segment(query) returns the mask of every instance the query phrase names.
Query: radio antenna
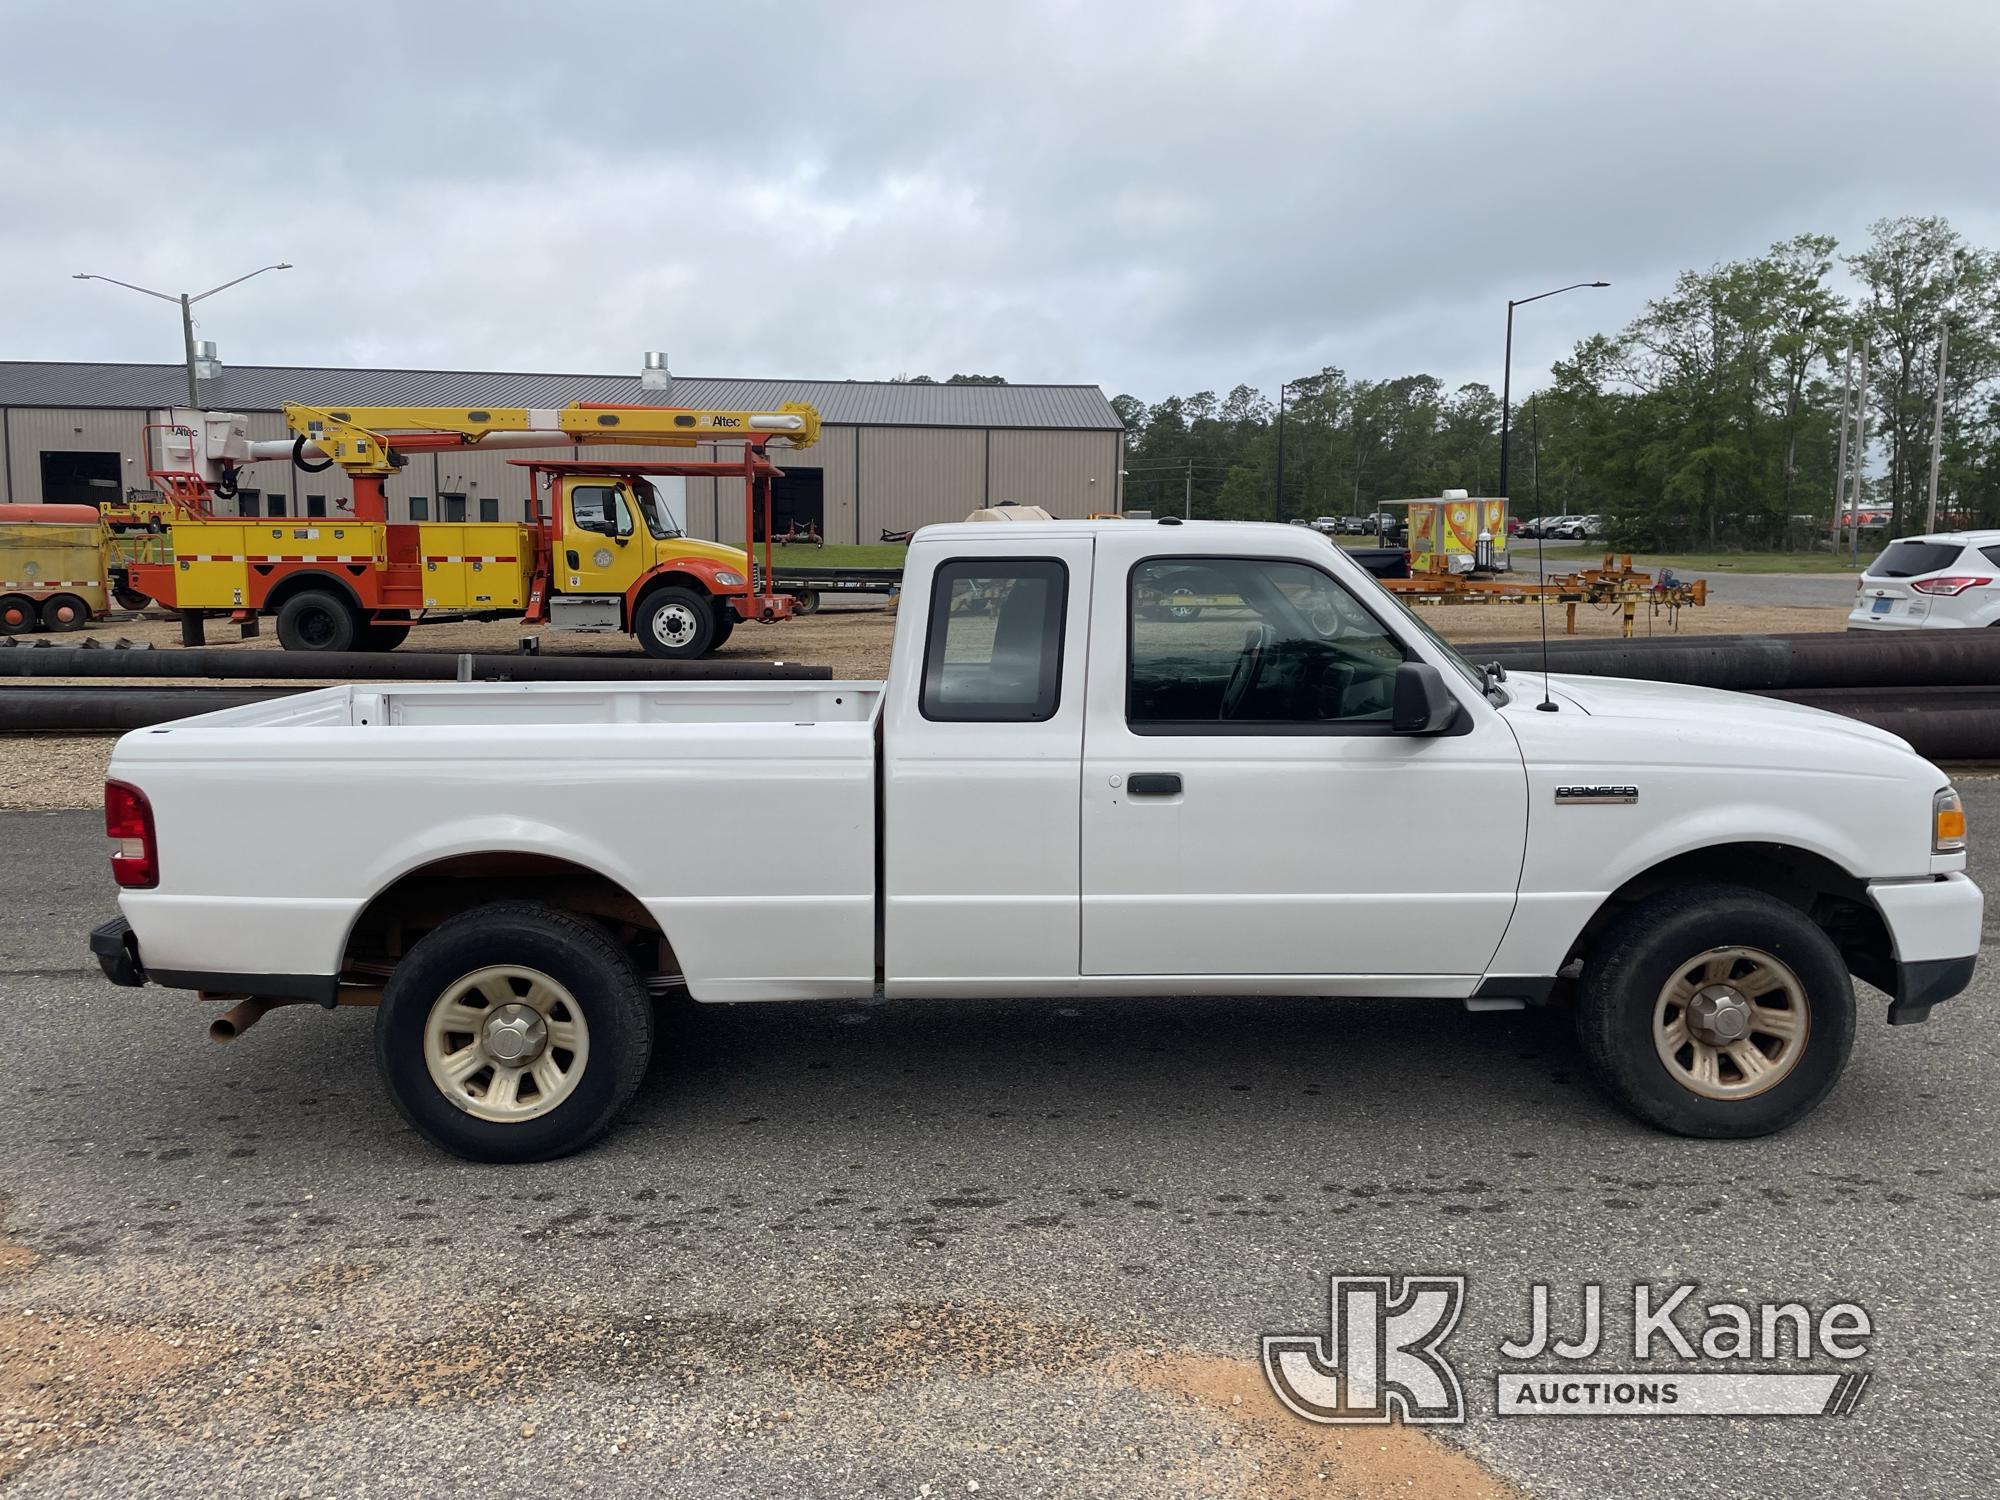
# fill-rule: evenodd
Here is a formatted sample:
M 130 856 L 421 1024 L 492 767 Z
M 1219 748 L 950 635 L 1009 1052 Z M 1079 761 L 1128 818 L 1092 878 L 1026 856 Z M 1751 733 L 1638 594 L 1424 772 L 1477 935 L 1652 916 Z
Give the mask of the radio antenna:
M 1529 405 L 1531 422 L 1532 495 L 1536 518 L 1538 562 L 1538 609 L 1540 626 L 1542 663 L 1544 671 L 1544 699 L 1536 706 L 1539 711 L 1558 712 L 1558 705 L 1553 701 L 1550 689 L 1547 609 L 1547 580 L 1545 558 L 1546 531 L 1539 498 L 1539 450 L 1538 403 L 1531 398 Z

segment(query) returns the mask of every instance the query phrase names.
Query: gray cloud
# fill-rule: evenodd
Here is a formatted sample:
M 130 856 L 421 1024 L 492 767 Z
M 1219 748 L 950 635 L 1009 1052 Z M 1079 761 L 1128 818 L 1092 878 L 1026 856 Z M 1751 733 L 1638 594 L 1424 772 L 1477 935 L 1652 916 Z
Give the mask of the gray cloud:
M 1619 325 L 1682 268 L 1755 253 L 1776 238 L 1815 228 L 1856 244 L 1873 217 L 1939 211 L 1985 244 L 2000 243 L 1988 96 L 2000 9 L 1985 3 L 1881 4 L 940 4 L 665 6 L 211 4 L 170 25 L 155 6 L 37 6 L 0 20 L 0 280 L 11 292 L 3 357 L 173 359 L 179 346 L 171 308 L 67 276 L 86 269 L 168 289 L 201 288 L 269 259 L 297 263 L 206 304 L 202 328 L 230 361 L 623 370 L 659 346 L 687 373 L 837 377 L 985 371 L 1020 380 L 1086 380 L 1149 397 L 1246 380 L 1266 387 L 1329 362 L 1374 377 L 1417 371 L 1497 382 L 1503 300 L 1594 276 L 1615 285 L 1531 308 L 1517 328 L 1517 368 L 1527 384 L 1582 333 Z

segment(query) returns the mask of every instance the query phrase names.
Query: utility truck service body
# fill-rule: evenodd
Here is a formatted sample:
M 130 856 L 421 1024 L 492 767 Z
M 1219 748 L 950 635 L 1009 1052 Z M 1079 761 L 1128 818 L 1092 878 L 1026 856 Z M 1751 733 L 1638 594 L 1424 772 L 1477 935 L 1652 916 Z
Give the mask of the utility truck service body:
M 635 1089 L 652 1041 L 652 995 L 682 987 L 698 1001 L 1205 994 L 1409 997 L 1489 1007 L 1573 1003 L 1584 1048 L 1615 1098 L 1658 1127 L 1704 1136 L 1760 1135 L 1801 1117 L 1833 1086 L 1852 1044 L 1855 973 L 1889 993 L 1891 1022 L 1917 1021 L 1968 982 L 1980 941 L 1981 894 L 1965 875 L 1963 811 L 1945 776 L 1889 733 L 1814 710 L 1702 689 L 1475 669 L 1315 533 L 1276 525 L 1122 521 L 928 527 L 912 541 L 887 682 L 342 686 L 136 732 L 118 743 L 106 799 L 124 915 L 91 939 L 111 977 L 252 998 L 217 1026 L 240 1030 L 273 1001 L 377 1004 L 378 1061 L 397 1107 L 431 1140 L 468 1156 L 515 1161 L 563 1154 L 601 1134 Z

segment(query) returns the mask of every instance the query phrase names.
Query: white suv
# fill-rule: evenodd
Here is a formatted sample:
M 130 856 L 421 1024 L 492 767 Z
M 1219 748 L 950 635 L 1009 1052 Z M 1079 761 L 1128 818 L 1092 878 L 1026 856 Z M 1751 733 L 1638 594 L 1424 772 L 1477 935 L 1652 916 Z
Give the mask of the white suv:
M 1857 599 L 1848 621 L 1848 629 L 1974 628 L 2000 624 L 2000 531 L 1976 531 L 1899 539 L 1890 543 L 1859 578 Z

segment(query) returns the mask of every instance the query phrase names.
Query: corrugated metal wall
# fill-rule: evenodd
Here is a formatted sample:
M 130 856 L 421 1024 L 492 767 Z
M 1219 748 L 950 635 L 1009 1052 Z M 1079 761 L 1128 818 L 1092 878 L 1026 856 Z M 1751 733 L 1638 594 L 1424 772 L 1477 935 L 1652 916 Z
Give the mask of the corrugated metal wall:
M 880 529 L 902 530 L 944 520 L 961 520 L 981 503 L 985 491 L 986 433 L 982 430 L 911 428 L 865 428 L 857 430 L 860 504 L 864 542 L 875 542 Z
M 11 503 L 38 503 L 42 501 L 41 460 L 42 452 L 117 452 L 122 459 L 123 485 L 113 499 L 123 499 L 123 488 L 142 487 L 146 484 L 142 438 L 146 415 L 142 412 L 80 409 L 15 407 L 6 411 L 7 480 L 6 499 Z
M 1074 518 L 1117 510 L 1118 434 L 1106 432 L 1013 431 L 995 430 L 990 435 L 988 482 L 991 504 L 1041 505 L 1059 518 Z

